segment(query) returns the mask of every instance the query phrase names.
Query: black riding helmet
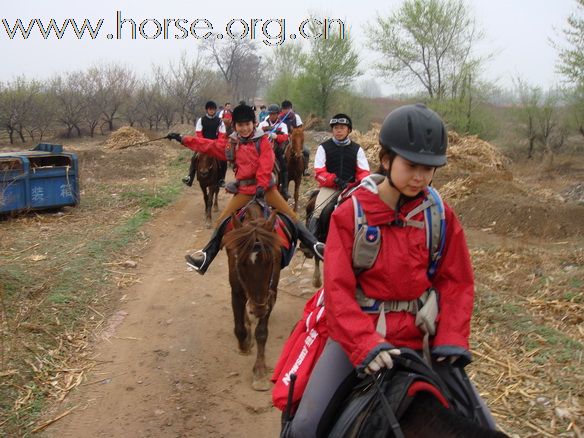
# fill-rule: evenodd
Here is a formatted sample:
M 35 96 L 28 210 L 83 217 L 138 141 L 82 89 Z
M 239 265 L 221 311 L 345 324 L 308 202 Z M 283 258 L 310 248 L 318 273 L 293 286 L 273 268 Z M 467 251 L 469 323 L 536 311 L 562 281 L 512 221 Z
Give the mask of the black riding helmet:
M 405 105 L 394 110 L 384 120 L 379 133 L 379 142 L 383 149 L 394 153 L 413 163 L 428 166 L 437 167 L 444 166 L 447 160 L 446 153 L 448 140 L 446 128 L 441 118 L 433 111 L 419 103 L 412 105 Z
M 251 121 L 255 123 L 256 119 L 255 116 L 255 112 L 250 106 L 246 105 L 239 105 L 233 109 L 232 116 L 233 123 L 243 123 Z
M 277 114 L 280 112 L 280 108 L 278 104 L 270 104 L 267 109 L 268 113 L 271 114 Z
M 208 101 L 205 105 L 205 110 L 212 109 L 217 109 L 217 106 L 215 102 L 213 101 Z
M 332 128 L 336 125 L 340 124 L 342 125 L 346 125 L 349 127 L 349 131 L 352 132 L 352 122 L 351 118 L 347 115 L 343 113 L 338 113 L 332 117 L 329 123 L 331 128 Z

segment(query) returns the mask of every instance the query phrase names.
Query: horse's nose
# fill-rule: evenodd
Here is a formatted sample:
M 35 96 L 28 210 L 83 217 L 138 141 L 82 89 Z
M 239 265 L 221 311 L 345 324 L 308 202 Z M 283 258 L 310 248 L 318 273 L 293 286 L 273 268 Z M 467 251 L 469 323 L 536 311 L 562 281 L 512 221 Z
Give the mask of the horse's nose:
M 267 312 L 268 308 L 267 306 L 260 306 L 254 305 L 248 302 L 246 306 L 247 313 L 250 318 L 261 318 L 265 316 Z

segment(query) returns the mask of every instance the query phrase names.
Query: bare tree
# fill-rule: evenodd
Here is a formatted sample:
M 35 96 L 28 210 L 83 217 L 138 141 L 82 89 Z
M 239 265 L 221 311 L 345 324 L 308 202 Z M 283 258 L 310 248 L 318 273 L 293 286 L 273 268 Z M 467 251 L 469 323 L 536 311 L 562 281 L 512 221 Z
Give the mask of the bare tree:
M 56 117 L 57 121 L 64 125 L 67 130 L 67 138 L 71 137 L 71 132 L 75 129 L 79 138 L 81 135 L 81 126 L 83 119 L 83 113 L 86 103 L 84 99 L 83 82 L 83 72 L 68 73 L 63 77 L 57 77 L 52 80 L 51 85 L 51 91 L 56 102 Z
M 12 145 L 16 134 L 23 143 L 26 141 L 24 136 L 31 120 L 31 114 L 34 104 L 34 98 L 40 91 L 40 83 L 36 81 L 28 81 L 24 76 L 20 76 L 4 85 L 0 102 L 0 116 L 2 119 L 2 124 L 9 137 L 10 142 Z
M 518 114 L 520 119 L 523 123 L 523 132 L 528 141 L 528 158 L 532 158 L 536 141 L 538 137 L 538 117 L 539 107 L 543 94 L 543 93 L 540 87 L 530 85 L 519 77 L 515 81 L 515 87 L 519 99 Z
M 169 98 L 174 102 L 175 109 L 179 115 L 181 123 L 190 122 L 193 116 L 193 111 L 200 103 L 201 95 L 201 91 L 212 78 L 213 74 L 210 70 L 206 69 L 203 57 L 198 55 L 194 60 L 189 60 L 185 52 L 176 64 L 170 63 L 167 71 L 161 67 L 154 67 L 155 81 L 161 85 L 164 95 Z M 164 103 L 166 113 L 171 102 Z M 167 121 L 169 116 L 164 116 Z
M 149 83 L 143 82 L 138 88 L 135 97 L 137 116 L 138 121 L 143 128 L 146 124 L 149 129 L 158 129 L 159 124 L 162 119 L 162 115 L 159 107 L 159 103 L 161 96 L 160 86 L 156 83 Z
M 107 65 L 105 66 L 96 66 L 89 69 L 86 76 L 91 85 L 94 94 L 93 99 L 93 104 L 97 106 L 101 113 L 104 121 L 110 131 L 114 130 L 114 122 L 122 106 L 132 94 L 136 83 L 136 79 L 134 73 L 127 68 L 115 65 Z
M 31 81 L 30 87 L 33 91 L 31 93 L 31 105 L 27 117 L 26 124 L 24 128 L 33 142 L 38 138 L 39 141 L 42 141 L 46 134 L 54 127 L 56 102 L 53 95 L 46 84 L 35 81 Z
M 236 100 L 249 100 L 255 96 L 262 72 L 262 59 L 256 52 L 256 46 L 253 41 L 246 39 L 239 39 L 231 38 L 226 41 L 219 42 L 215 39 L 209 39 L 204 47 L 216 64 L 229 88 L 232 97 Z
M 82 94 L 82 98 L 85 104 L 83 105 L 82 110 L 81 117 L 88 130 L 90 137 L 94 137 L 95 131 L 102 118 L 102 112 L 99 104 L 98 91 L 98 87 L 93 77 L 87 72 L 80 77 L 80 79 Z

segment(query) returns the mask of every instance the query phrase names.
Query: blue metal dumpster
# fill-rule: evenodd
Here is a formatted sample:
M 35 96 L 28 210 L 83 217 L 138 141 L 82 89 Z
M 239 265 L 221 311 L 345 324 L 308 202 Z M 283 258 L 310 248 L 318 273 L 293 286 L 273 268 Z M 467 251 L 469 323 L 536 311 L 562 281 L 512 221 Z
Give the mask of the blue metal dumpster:
M 45 209 L 79 205 L 79 187 L 78 162 L 76 154 L 63 152 L 62 146 L 44 143 L 36 146 L 33 150 L 21 152 L 12 152 L 0 153 L 0 214 L 32 209 Z

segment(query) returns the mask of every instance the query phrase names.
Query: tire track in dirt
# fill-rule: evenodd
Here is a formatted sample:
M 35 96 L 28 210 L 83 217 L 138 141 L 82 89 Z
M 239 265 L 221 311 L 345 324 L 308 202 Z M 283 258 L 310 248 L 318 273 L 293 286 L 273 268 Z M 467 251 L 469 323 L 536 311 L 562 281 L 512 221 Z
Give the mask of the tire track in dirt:
M 187 189 L 181 198 L 145 227 L 152 239 L 139 266 L 140 283 L 125 291 L 128 298 L 120 307 L 116 317 L 125 316 L 111 337 L 98 343 L 96 349 L 99 359 L 106 362 L 94 369 L 87 381 L 90 385 L 82 386 L 54 411 L 56 415 L 72 406 L 78 406 L 72 413 L 46 430 L 43 437 L 271 437 L 279 435 L 280 412 L 272 406 L 270 392 L 256 392 L 251 389 L 252 366 L 256 355 L 243 356 L 238 353 L 234 334 L 227 269 L 227 256 L 221 252 L 205 277 L 188 271 L 182 257 L 186 252 L 204 245 L 212 230 L 204 228 L 204 211 L 202 197 L 198 189 Z M 289 266 L 282 274 L 277 303 L 270 320 L 266 362 L 273 368 L 283 343 L 300 314 L 307 295 L 313 291 L 310 281 L 312 263 L 306 262 L 301 274 L 295 276 Z M 292 264 L 297 274 L 304 256 L 297 255 Z M 220 206 L 224 206 L 227 198 L 220 196 Z

